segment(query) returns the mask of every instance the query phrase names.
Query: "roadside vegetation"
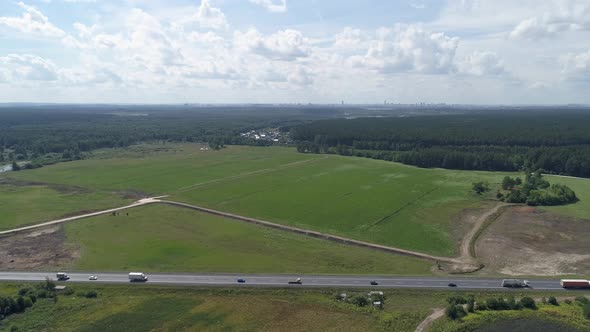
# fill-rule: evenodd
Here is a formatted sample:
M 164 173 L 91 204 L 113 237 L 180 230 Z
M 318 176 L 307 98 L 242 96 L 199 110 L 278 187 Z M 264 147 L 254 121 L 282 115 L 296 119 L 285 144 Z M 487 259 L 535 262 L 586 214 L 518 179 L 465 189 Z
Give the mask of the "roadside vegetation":
M 590 331 L 590 317 L 587 313 L 590 307 L 588 298 L 582 295 L 576 297 L 559 300 L 554 296 L 545 297 L 535 300 L 532 296 L 525 296 L 517 299 L 513 296 L 505 296 L 506 294 L 488 298 L 469 296 L 454 296 L 447 299 L 448 304 L 444 318 L 434 323 L 431 330 L 444 332 L 495 331 L 510 329 L 510 331 L 566 331 L 570 332 Z

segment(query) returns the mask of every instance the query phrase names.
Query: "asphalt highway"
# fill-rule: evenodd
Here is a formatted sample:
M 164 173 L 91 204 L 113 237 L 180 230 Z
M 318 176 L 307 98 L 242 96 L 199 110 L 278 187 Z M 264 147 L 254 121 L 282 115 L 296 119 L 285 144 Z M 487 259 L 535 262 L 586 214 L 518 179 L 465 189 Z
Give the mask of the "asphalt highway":
M 208 286 L 268 286 L 275 287 L 279 286 L 300 287 L 357 287 L 435 289 L 452 289 L 447 284 L 452 283 L 457 285 L 456 289 L 481 289 L 492 290 L 507 289 L 500 286 L 502 279 L 456 278 L 418 277 L 403 277 L 320 275 L 274 275 L 220 274 L 181 274 L 145 273 L 149 279 L 145 284 Z M 67 273 L 71 278 L 63 283 L 79 282 L 90 283 L 130 283 L 127 273 Z M 43 281 L 47 277 L 56 280 L 56 272 L 0 272 L 0 281 Z M 563 290 L 558 280 L 549 280 L 531 279 L 530 281 L 531 288 L 539 290 Z M 288 281 L 301 277 L 302 285 L 288 285 Z M 97 276 L 99 280 L 95 281 L 88 280 L 91 275 Z M 247 281 L 241 284 L 237 282 L 238 277 Z M 369 285 L 371 281 L 375 281 L 379 284 L 375 286 Z M 134 284 L 143 284 L 142 281 Z

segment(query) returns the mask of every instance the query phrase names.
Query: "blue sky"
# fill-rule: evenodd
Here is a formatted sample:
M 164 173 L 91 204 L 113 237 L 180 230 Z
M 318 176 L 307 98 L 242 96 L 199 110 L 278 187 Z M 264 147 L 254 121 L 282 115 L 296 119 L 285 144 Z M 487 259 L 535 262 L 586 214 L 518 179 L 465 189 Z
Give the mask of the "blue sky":
M 590 0 L 431 0 L 367 1 L 292 0 L 8 0 L 0 2 L 0 102 L 145 103 L 272 103 L 285 102 L 340 103 L 381 103 L 385 100 L 395 103 L 431 102 L 491 104 L 539 104 L 590 103 Z

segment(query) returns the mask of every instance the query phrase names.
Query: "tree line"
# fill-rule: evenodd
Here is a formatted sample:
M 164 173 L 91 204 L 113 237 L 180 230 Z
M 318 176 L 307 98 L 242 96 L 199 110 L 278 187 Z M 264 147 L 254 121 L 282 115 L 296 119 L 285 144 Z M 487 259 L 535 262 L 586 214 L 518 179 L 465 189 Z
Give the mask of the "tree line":
M 387 118 L 330 119 L 295 126 L 291 131 L 291 137 L 296 143 L 298 152 L 340 154 L 386 160 L 422 167 L 436 167 L 467 170 L 512 171 L 541 169 L 548 173 L 561 174 L 590 178 L 590 111 L 548 112 L 529 111 L 512 113 L 468 114 Z

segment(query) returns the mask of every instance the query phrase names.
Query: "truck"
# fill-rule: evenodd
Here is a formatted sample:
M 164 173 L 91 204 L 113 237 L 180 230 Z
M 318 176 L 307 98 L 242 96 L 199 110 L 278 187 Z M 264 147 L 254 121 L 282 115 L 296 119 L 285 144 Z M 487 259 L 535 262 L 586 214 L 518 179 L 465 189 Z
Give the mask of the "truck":
M 62 281 L 64 281 L 70 279 L 70 277 L 66 274 L 68 273 L 63 272 L 59 272 L 55 274 L 57 275 L 56 276 L 57 280 Z
M 148 278 L 144 273 L 140 272 L 130 272 L 129 275 L 129 280 L 132 282 L 139 281 L 143 282 L 148 281 Z
M 502 282 L 501 286 L 504 287 L 523 288 L 528 287 L 530 286 L 528 281 L 527 280 L 513 279 L 504 279 Z
M 564 288 L 577 288 L 575 289 L 584 288 L 590 288 L 590 282 L 589 280 L 581 279 L 563 279 L 561 280 L 560 281 L 560 285 Z
M 288 281 L 288 284 L 302 284 L 301 278 L 296 278 L 298 279 Z

